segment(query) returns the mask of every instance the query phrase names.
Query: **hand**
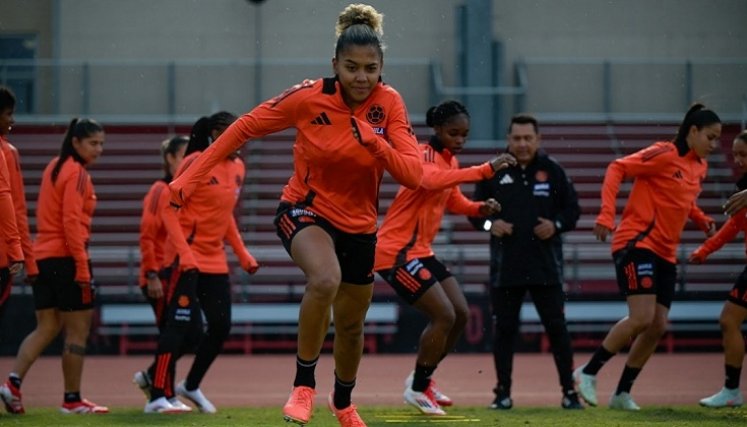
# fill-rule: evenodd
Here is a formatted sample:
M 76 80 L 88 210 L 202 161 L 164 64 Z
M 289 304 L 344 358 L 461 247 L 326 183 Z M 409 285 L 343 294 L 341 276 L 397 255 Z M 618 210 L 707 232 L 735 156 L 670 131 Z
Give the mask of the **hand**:
M 727 215 L 732 216 L 742 209 L 747 207 L 747 190 L 742 190 L 742 191 L 732 194 L 727 201 L 723 206 L 724 211 Z
M 491 198 L 484 201 L 482 205 L 480 206 L 479 211 L 481 216 L 488 216 L 499 213 L 501 210 L 501 206 L 495 199 Z
M 539 217 L 538 220 L 538 224 L 534 227 L 533 231 L 536 236 L 541 240 L 546 240 L 552 237 L 556 232 L 556 228 L 554 224 L 551 220 L 545 218 Z
M 500 238 L 507 235 L 511 235 L 513 231 L 513 224 L 504 221 L 499 219 L 492 222 L 490 231 L 493 236 Z
M 716 226 L 714 222 L 710 222 L 712 223 L 709 223 L 709 227 L 705 232 L 706 236 L 709 237 L 713 236 L 716 232 Z
M 700 264 L 704 263 L 707 257 L 707 256 L 704 251 L 702 246 L 698 248 L 688 257 L 688 262 L 692 264 Z
M 593 233 L 598 241 L 605 242 L 608 236 L 612 231 L 611 229 L 603 225 L 597 223 L 597 224 L 594 225 Z
M 163 286 L 161 280 L 157 277 L 150 277 L 146 279 L 147 287 L 147 293 L 150 298 L 157 299 L 163 298 L 164 295 L 163 290 Z
M 259 265 L 255 258 L 250 254 L 248 254 L 248 258 L 242 260 L 242 268 L 250 274 L 253 274 L 257 272 L 259 268 Z
M 511 166 L 515 166 L 517 164 L 514 156 L 508 153 L 504 153 L 497 156 L 490 160 L 490 163 L 493 170 L 495 172 L 505 169 Z
M 9 268 L 10 274 L 15 275 L 19 275 L 23 270 L 24 265 L 23 261 L 12 261 L 10 264 Z
M 367 147 L 377 142 L 378 137 L 372 127 L 367 123 L 361 120 L 354 116 L 351 116 L 351 123 L 353 135 L 359 143 L 365 147 Z

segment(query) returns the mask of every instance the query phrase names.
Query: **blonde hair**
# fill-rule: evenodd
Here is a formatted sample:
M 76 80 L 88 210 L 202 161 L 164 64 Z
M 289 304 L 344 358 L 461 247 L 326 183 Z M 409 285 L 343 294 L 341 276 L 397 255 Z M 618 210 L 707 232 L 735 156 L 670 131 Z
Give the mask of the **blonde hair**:
M 362 4 L 349 4 L 340 14 L 336 26 L 336 36 L 339 37 L 348 28 L 353 25 L 360 24 L 366 25 L 372 28 L 379 37 L 383 37 L 383 21 L 384 15 L 376 10 L 373 6 Z

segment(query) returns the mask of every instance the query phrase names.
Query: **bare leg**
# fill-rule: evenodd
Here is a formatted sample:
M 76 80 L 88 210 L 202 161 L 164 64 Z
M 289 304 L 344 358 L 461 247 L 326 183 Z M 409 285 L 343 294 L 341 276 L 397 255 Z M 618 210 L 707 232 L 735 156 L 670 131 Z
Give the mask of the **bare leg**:
M 724 306 L 720 318 L 720 323 L 723 337 L 723 341 L 725 364 L 734 367 L 741 367 L 745 354 L 745 346 L 744 339 L 742 335 L 741 326 L 747 317 L 747 309 L 731 302 L 727 301 Z
M 455 320 L 447 339 L 443 357 L 454 349 L 458 340 L 464 331 L 466 326 L 469 314 L 469 308 L 465 297 L 457 281 L 453 276 L 440 283 L 452 304 L 455 316 Z
M 76 392 L 80 391 L 84 359 L 87 340 L 91 325 L 93 309 L 84 310 L 60 313 L 65 334 L 65 340 L 62 357 L 62 364 L 64 380 L 65 392 Z
M 617 353 L 627 345 L 631 339 L 637 336 L 650 326 L 654 319 L 657 305 L 655 295 L 633 295 L 627 297 L 629 315 L 619 321 L 612 327 L 603 341 L 602 346 L 608 351 L 612 353 Z
M 24 378 L 29 369 L 35 361 L 44 350 L 61 331 L 62 323 L 57 309 L 50 308 L 36 311 L 36 316 L 37 326 L 23 341 L 20 346 L 13 367 L 13 372 Z
M 367 285 L 359 285 L 342 283 L 339 289 L 334 302 L 334 322 L 335 332 L 334 347 L 335 371 L 338 378 L 345 382 L 353 382 L 356 378 L 363 351 L 363 342 L 364 334 L 363 330 L 365 317 L 370 303 L 373 291 L 373 284 Z

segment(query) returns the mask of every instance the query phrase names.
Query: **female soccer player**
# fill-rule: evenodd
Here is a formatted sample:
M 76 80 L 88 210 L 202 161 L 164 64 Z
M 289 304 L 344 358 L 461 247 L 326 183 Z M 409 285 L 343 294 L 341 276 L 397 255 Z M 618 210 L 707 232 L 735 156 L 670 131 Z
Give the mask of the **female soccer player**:
M 345 8 L 339 16 L 337 24 L 337 42 L 332 64 L 336 76 L 318 80 L 308 80 L 263 103 L 237 121 L 179 177 L 171 184 L 173 204 L 188 205 L 195 187 L 215 166 L 248 140 L 289 128 L 298 130 L 294 150 L 294 173 L 283 191 L 275 222 L 282 242 L 294 261 L 304 272 L 308 282 L 300 307 L 296 375 L 291 394 L 283 410 L 285 419 L 304 425 L 311 419 L 315 392 L 315 368 L 329 325 L 331 308 L 334 313 L 335 336 L 334 347 L 335 369 L 335 387 L 327 402 L 342 426 L 365 426 L 350 399 L 363 349 L 363 323 L 371 300 L 376 236 L 378 191 L 385 169 L 400 183 L 414 190 L 422 179 L 422 167 L 416 141 L 401 97 L 394 89 L 381 81 L 383 61 L 382 16 L 372 6 L 356 4 Z
M 375 269 L 404 300 L 428 316 L 429 322 L 421 335 L 414 373 L 405 382 L 404 400 L 425 414 L 436 415 L 446 414 L 441 407 L 451 405 L 452 401 L 437 389 L 431 377 L 438 365 L 454 347 L 466 324 L 468 313 L 467 302 L 456 280 L 445 265 L 436 258 L 431 246 L 438 231 L 445 210 L 470 216 L 487 216 L 497 212 L 501 208 L 493 198 L 482 202 L 472 202 L 463 195 L 458 184 L 490 178 L 497 171 L 517 162 L 510 154 L 500 155 L 481 165 L 460 169 L 456 156 L 466 144 L 470 125 L 469 115 L 465 107 L 457 101 L 447 101 L 429 109 L 426 118 L 428 126 L 433 127 L 434 133 L 428 144 L 422 144 L 423 179 L 420 187 L 416 190 L 400 187 L 378 234 Z
M 676 277 L 676 253 L 682 230 L 688 217 L 710 236 L 715 230 L 714 222 L 697 207 L 696 200 L 707 171 L 706 158 L 716 147 L 721 131 L 721 121 L 715 112 L 695 103 L 686 114 L 673 142 L 659 142 L 628 156 L 613 161 L 608 167 L 603 184 L 601 210 L 596 220 L 593 232 L 598 240 L 605 241 L 613 229 L 612 253 L 615 264 L 618 285 L 627 302 L 629 315 L 613 326 L 588 363 L 578 368 L 574 373 L 579 393 L 588 404 L 597 406 L 596 375 L 605 363 L 633 339 L 626 363 L 616 390 L 610 400 L 610 408 L 628 410 L 640 410 L 629 393 L 634 381 L 654 351 L 667 326 L 669 310 L 674 296 Z M 615 201 L 620 185 L 625 178 L 633 178 L 633 185 L 619 225 L 615 228 Z

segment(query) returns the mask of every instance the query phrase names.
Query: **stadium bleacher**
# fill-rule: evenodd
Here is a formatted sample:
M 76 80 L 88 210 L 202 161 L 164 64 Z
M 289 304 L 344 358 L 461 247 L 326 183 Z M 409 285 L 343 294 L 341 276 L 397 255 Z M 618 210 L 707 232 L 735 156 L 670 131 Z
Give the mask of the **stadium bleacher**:
M 142 199 L 152 182 L 162 175 L 159 148 L 160 141 L 176 133 L 188 134 L 189 128 L 160 126 L 108 127 L 104 154 L 90 170 L 98 198 L 90 247 L 94 271 L 104 303 L 142 301 L 136 283 L 139 264 L 138 233 Z M 677 129 L 675 124 L 663 126 L 645 125 L 554 124 L 542 126 L 543 148 L 566 168 L 578 191 L 583 214 L 575 231 L 566 234 L 566 273 L 567 289 L 571 300 L 603 299 L 617 296 L 608 246 L 595 241 L 591 231 L 599 203 L 599 190 L 607 164 L 616 157 L 633 152 L 657 140 L 671 139 Z M 242 302 L 298 302 L 303 293 L 304 279 L 299 269 L 293 265 L 276 237 L 272 221 L 280 192 L 292 171 L 293 132 L 284 132 L 251 142 L 241 151 L 248 168 L 238 213 L 240 229 L 247 245 L 263 266 L 257 274 L 249 276 L 241 272 L 232 253 L 228 250 L 234 273 L 232 277 L 236 300 Z M 436 253 L 449 263 L 470 297 L 479 298 L 485 295 L 488 266 L 487 234 L 473 229 L 465 218 L 446 214 L 436 244 Z M 744 249 L 741 242 L 732 242 L 701 266 L 681 265 L 682 281 L 679 297 L 722 300 L 744 263 Z M 9 137 L 21 154 L 31 226 L 35 225 L 34 211 L 43 168 L 58 151 L 64 129 L 57 127 L 17 127 Z M 722 141 L 722 148 L 709 159 L 710 171 L 698 204 L 720 224 L 725 220 L 719 208 L 731 191 L 735 180 L 731 166 L 730 143 L 738 128 L 726 125 Z M 496 150 L 468 147 L 459 157 L 463 166 L 482 163 Z M 387 175 L 382 185 L 380 206 L 382 219 L 399 186 Z M 682 259 L 703 240 L 703 233 L 689 225 L 683 234 Z M 392 300 L 391 289 L 377 278 L 375 300 Z M 631 185 L 625 184 L 618 200 L 618 209 L 622 208 Z M 421 123 L 415 130 L 422 141 L 430 131 Z M 469 196 L 475 187 L 469 183 L 461 188 Z

